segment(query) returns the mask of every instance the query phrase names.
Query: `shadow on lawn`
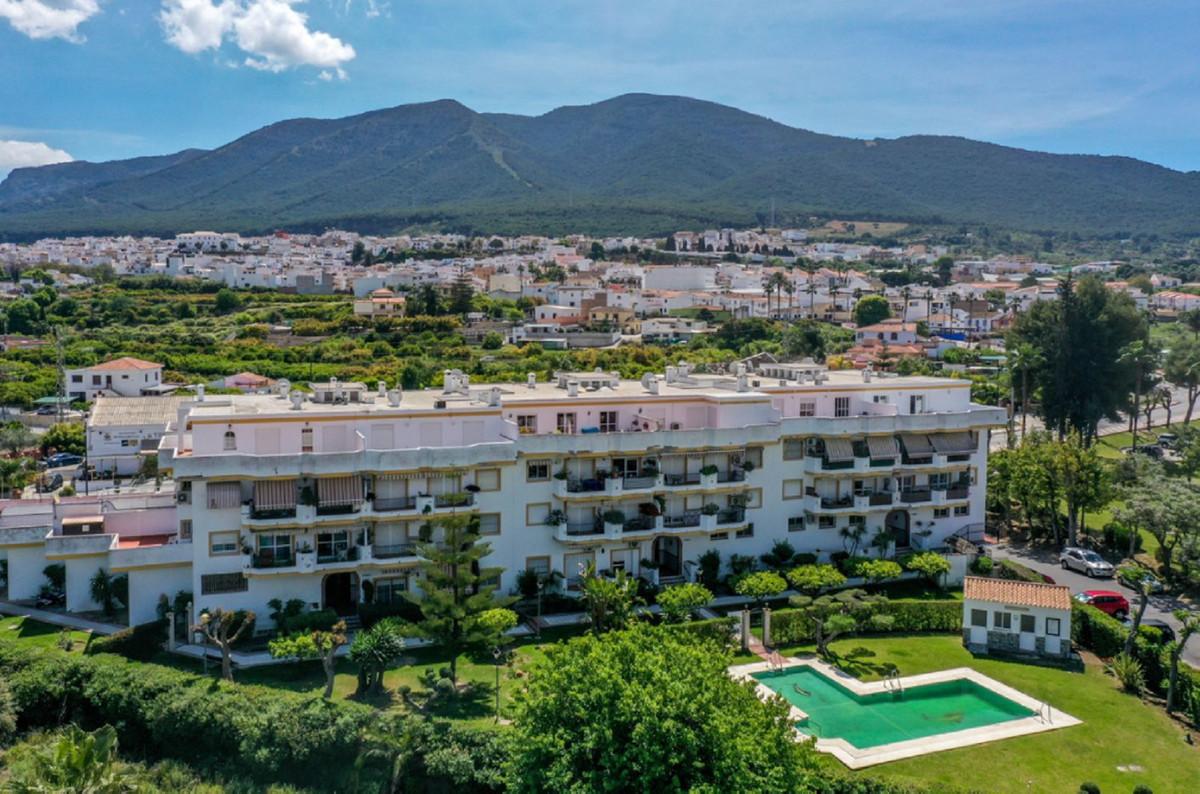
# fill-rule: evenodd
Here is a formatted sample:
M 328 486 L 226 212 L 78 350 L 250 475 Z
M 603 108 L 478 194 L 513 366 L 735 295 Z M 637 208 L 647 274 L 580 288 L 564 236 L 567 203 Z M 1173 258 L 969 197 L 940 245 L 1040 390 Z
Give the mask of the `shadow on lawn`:
M 843 653 L 837 653 L 831 649 L 827 661 L 844 672 L 857 678 L 861 679 L 871 676 L 883 677 L 899 671 L 893 663 L 881 663 L 872 661 L 877 655 L 874 651 L 862 646 L 857 646 Z

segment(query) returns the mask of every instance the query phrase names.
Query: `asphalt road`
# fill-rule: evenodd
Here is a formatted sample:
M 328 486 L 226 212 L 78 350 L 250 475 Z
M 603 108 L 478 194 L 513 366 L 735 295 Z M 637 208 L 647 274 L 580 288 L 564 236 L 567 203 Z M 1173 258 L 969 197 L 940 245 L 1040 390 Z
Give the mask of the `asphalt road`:
M 1139 596 L 1116 579 L 1093 579 L 1075 571 L 1062 569 L 1058 561 L 1058 553 L 1041 547 L 1032 548 L 1005 545 L 992 547 L 992 556 L 997 559 L 1010 558 L 1038 572 L 1049 576 L 1058 584 L 1069 586 L 1073 595 L 1086 590 L 1112 590 L 1122 593 L 1130 603 L 1131 615 L 1137 612 Z M 1176 609 L 1189 607 L 1171 595 L 1152 595 L 1144 617 L 1163 620 L 1178 631 L 1179 623 L 1171 613 Z M 1194 637 L 1186 647 L 1182 658 L 1194 667 L 1200 668 L 1200 643 Z

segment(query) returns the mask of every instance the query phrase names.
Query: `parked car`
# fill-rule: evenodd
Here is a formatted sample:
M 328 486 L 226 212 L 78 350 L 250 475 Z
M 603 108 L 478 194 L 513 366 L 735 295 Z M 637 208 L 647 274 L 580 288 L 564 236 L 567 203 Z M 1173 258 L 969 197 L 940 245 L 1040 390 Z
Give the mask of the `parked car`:
M 36 415 L 45 416 L 54 415 L 58 413 L 58 408 L 55 406 L 47 405 L 45 406 L 41 406 L 36 409 Z
M 1158 444 L 1164 448 L 1169 449 L 1174 449 L 1179 440 L 1177 434 L 1171 433 L 1158 434 L 1157 440 Z
M 1129 612 L 1129 603 L 1123 595 L 1114 591 L 1100 590 L 1088 590 L 1074 595 L 1075 600 L 1095 607 L 1119 620 L 1124 620 Z
M 1139 592 L 1141 591 L 1141 583 L 1145 582 L 1149 587 L 1149 591 L 1155 594 L 1164 592 L 1165 588 L 1164 584 L 1150 571 L 1137 565 L 1125 565 L 1118 568 L 1117 575 L 1118 580 L 1124 585 Z
M 43 493 L 47 493 L 55 491 L 63 485 L 63 477 L 60 473 L 55 473 L 47 478 L 44 474 L 37 484 L 37 490 Z
M 1145 618 L 1140 622 L 1140 627 L 1145 628 L 1152 628 L 1158 630 L 1161 635 L 1163 644 L 1174 641 L 1176 636 L 1173 628 L 1163 620 L 1152 618 Z M 1124 625 L 1128 628 L 1132 628 L 1133 623 L 1132 618 L 1125 618 Z
M 45 460 L 46 468 L 56 468 L 60 467 L 78 465 L 83 462 L 83 457 L 79 455 L 68 453 L 56 453 Z
M 1060 564 L 1063 569 L 1071 569 L 1081 572 L 1090 577 L 1097 577 L 1106 578 L 1114 575 L 1114 566 L 1105 560 L 1098 554 L 1093 551 L 1076 547 L 1065 547 L 1060 555 Z

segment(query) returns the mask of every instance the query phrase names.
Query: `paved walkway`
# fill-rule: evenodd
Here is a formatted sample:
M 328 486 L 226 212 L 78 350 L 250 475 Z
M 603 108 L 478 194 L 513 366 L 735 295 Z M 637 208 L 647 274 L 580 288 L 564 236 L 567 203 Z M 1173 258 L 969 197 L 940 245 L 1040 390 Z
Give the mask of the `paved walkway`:
M 8 601 L 0 601 L 0 614 L 24 617 L 53 625 L 64 626 L 81 631 L 85 631 L 103 635 L 110 635 L 127 628 L 123 626 L 90 620 L 69 614 L 44 610 Z

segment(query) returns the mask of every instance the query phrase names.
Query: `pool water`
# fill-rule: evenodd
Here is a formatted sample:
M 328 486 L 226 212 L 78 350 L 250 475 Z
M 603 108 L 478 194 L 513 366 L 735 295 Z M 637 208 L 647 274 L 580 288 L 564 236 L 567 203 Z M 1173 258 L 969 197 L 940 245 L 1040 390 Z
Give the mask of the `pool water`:
M 860 749 L 991 725 L 1032 716 L 1036 713 L 966 678 L 905 688 L 900 692 L 886 692 L 858 695 L 821 673 L 807 666 L 798 666 L 780 671 L 753 674 L 754 678 L 774 691 L 809 716 L 795 726 L 802 732 L 820 738 L 841 738 Z

